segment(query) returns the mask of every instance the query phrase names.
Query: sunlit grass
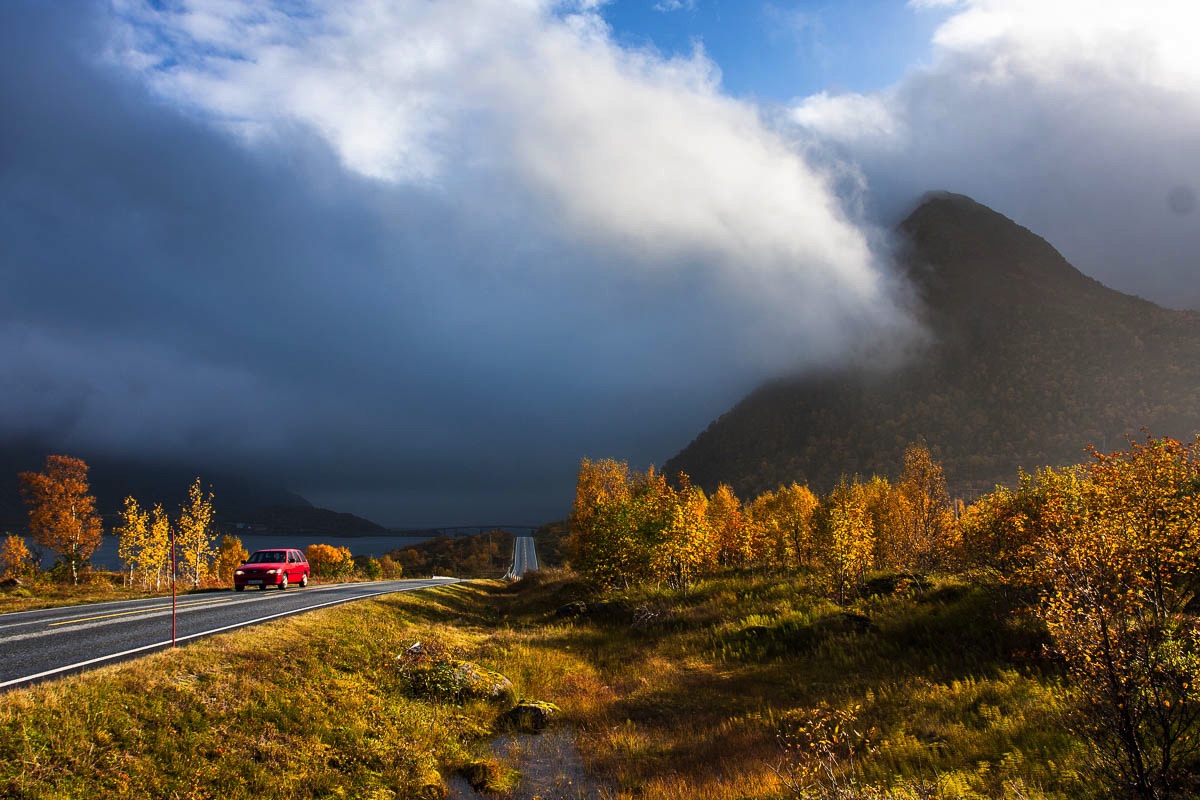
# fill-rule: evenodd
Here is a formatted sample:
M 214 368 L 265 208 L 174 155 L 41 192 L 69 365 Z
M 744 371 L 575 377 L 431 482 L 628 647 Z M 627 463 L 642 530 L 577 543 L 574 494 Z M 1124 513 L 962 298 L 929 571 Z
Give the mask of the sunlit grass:
M 550 586 L 538 587 L 527 600 L 546 625 L 526 638 L 549 682 L 542 691 L 569 711 L 578 727 L 585 757 L 618 797 L 772 798 L 790 796 L 777 775 L 786 759 L 777 737 L 783 722 L 796 711 L 822 705 L 858 709 L 858 725 L 870 732 L 868 751 L 856 760 L 856 781 L 881 796 L 915 796 L 916 787 L 942 797 L 1064 798 L 1081 796 L 1081 744 L 1065 731 L 1063 695 L 1052 665 L 1027 663 L 1029 653 L 1040 651 L 1041 633 L 1010 609 L 996 588 L 943 578 L 921 589 L 875 595 L 842 609 L 814 591 L 805 579 L 745 574 L 708 581 L 683 593 L 651 587 L 609 595 L 627 614 L 556 620 L 535 593 L 564 595 Z M 585 660 L 588 691 L 580 692 L 561 675 L 579 674 Z
M 855 761 L 854 777 L 863 797 L 1078 798 L 1086 796 L 1080 745 L 1063 724 L 1067 703 L 1053 665 L 1037 660 L 1042 634 L 991 586 L 953 578 L 871 595 L 843 609 L 816 592 L 806 578 L 761 574 L 729 575 L 678 592 L 646 587 L 597 598 L 569 573 L 536 576 L 513 586 L 484 582 L 381 598 L 282 620 L 268 633 L 259 627 L 0 697 L 0 797 L 251 797 L 433 797 L 452 773 L 486 777 L 513 800 L 533 796 L 518 788 L 521 764 L 497 757 L 488 747 L 499 733 L 499 708 L 484 701 L 452 702 L 409 697 L 395 657 L 415 641 L 436 640 L 512 681 L 516 697 L 555 702 L 592 775 L 591 795 L 609 798 L 777 799 L 793 796 L 780 778 L 796 768 L 777 735 L 808 709 L 851 709 L 867 744 Z M 562 614 L 559 607 L 578 598 L 590 604 L 583 615 Z
M 394 656 L 414 639 L 434 632 L 468 651 L 477 644 L 479 633 L 428 619 L 459 620 L 454 589 L 423 593 L 420 602 L 401 595 L 280 620 L 272 625 L 220 636 L 183 648 L 7 694 L 0 698 L 0 797 L 330 797 L 417 796 L 442 782 L 437 772 L 469 763 L 472 743 L 489 733 L 495 709 L 418 701 L 406 696 L 394 665 Z M 421 621 L 413 621 L 404 610 L 421 602 Z

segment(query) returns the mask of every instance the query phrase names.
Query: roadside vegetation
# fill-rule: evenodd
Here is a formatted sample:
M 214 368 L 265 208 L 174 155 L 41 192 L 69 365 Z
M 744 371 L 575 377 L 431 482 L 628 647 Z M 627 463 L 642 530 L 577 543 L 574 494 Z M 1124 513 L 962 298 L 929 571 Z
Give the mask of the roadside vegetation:
M 838 770 L 855 753 L 854 785 L 940 786 L 944 797 L 1066 797 L 1079 785 L 1082 745 L 1063 728 L 1056 666 L 1029 659 L 1043 635 L 1027 619 L 994 615 L 1004 591 L 939 579 L 915 588 L 885 577 L 849 610 L 827 600 L 807 579 L 750 571 L 698 582 L 685 591 L 659 585 L 598 594 L 572 572 L 539 574 L 515 584 L 479 583 L 382 598 L 276 622 L 270 648 L 253 629 L 7 694 L 0 703 L 0 794 L 15 797 L 251 797 L 267 792 L 290 797 L 441 797 L 456 777 L 517 795 L 527 763 L 498 759 L 490 745 L 505 730 L 503 705 L 489 699 L 417 691 L 400 666 L 414 643 L 432 643 L 509 678 L 513 697 L 551 701 L 562 710 L 560 729 L 572 735 L 594 779 L 578 780 L 573 797 L 783 798 L 810 779 L 800 737 L 829 733 Z M 853 722 L 832 734 L 838 713 Z
M 909 446 L 899 481 L 844 479 L 823 499 L 797 483 L 743 503 L 724 485 L 710 496 L 681 475 L 674 485 L 653 471 L 633 474 L 623 462 L 582 462 L 568 541 L 574 562 L 588 580 L 608 589 L 666 587 L 683 592 L 732 568 L 768 570 L 811 580 L 810 592 L 873 626 L 868 610 L 874 581 L 881 571 L 922 592 L 935 579 L 948 579 L 1008 601 L 980 605 L 959 631 L 944 630 L 953 646 L 972 641 L 973 627 L 988 630 L 990 615 L 1028 617 L 1046 639 L 1032 649 L 1059 669 L 1054 696 L 1066 712 L 1060 721 L 1086 747 L 1087 771 L 1099 795 L 1156 799 L 1200 797 L 1200 602 L 1200 444 L 1148 437 L 1109 455 L 1092 450 L 1088 464 L 1021 475 L 1016 490 L 998 488 L 968 507 L 950 502 L 941 468 L 922 445 Z M 870 775 L 869 735 L 859 730 L 859 714 L 874 702 L 858 702 L 852 708 L 810 709 L 795 734 L 781 732 L 792 753 L 807 753 L 791 786 L 798 796 L 839 797 L 892 796 L 892 783 L 847 789 L 853 775 Z M 1023 796 L 1030 790 L 1024 780 L 1005 789 Z M 812 626 L 805 610 L 798 625 Z M 974 680 L 982 675 L 968 670 L 963 677 Z M 836 663 L 844 649 L 827 654 Z
M 43 472 L 27 472 L 19 475 L 28 512 L 32 544 L 23 536 L 7 533 L 0 539 L 0 613 L 39 608 L 170 594 L 173 588 L 180 592 L 203 592 L 232 587 L 234 570 L 249 556 L 239 537 L 220 533 L 216 525 L 212 490 L 205 491 L 198 477 L 189 488 L 187 500 L 172 517 L 159 502 L 146 510 L 133 495 L 126 497 L 113 533 L 118 537 L 118 554 L 124 568 L 117 572 L 93 568 L 89 560 L 100 544 L 103 529 L 94 498 L 89 492 L 87 463 L 78 458 L 51 454 Z M 316 583 L 400 578 L 404 568 L 390 556 L 354 556 L 347 547 L 318 543 L 304 549 Z M 55 560 L 44 570 L 42 553 L 49 553 Z M 174 541 L 174 567 L 172 563 L 172 537 Z
M 679 589 L 645 586 L 600 593 L 572 572 L 540 573 L 512 585 L 484 582 L 377 599 L 278 621 L 270 639 L 288 646 L 265 647 L 260 631 L 240 631 L 132 662 L 9 693 L 0 702 L 0 794 L 16 797 L 252 797 L 267 791 L 290 797 L 443 797 L 450 783 L 472 778 L 496 797 L 523 797 L 521 777 L 535 765 L 494 755 L 506 707 L 488 699 L 417 692 L 401 668 L 404 655 L 417 641 L 447 649 L 511 680 L 513 697 L 550 701 L 562 710 L 558 728 L 574 740 L 592 778 L 573 778 L 576 793 L 544 796 L 633 798 L 944 797 L 1064 798 L 1086 787 L 1086 749 L 1069 730 L 1061 666 L 1038 655 L 1046 634 L 1027 616 L 1003 613 L 1013 605 L 1003 586 L 940 578 L 917 582 L 883 574 L 849 607 L 833 603 L 807 578 L 753 570 L 732 572 Z M 827 743 L 814 763 L 808 741 Z
M 267 648 L 257 630 L 240 631 L 134 662 L 14 692 L 0 698 L 0 793 L 18 797 L 247 797 L 268 792 L 289 797 L 708 798 L 715 800 L 850 800 L 1186 798 L 1200 797 L 1200 607 L 1200 445 L 1149 438 L 1075 468 L 1042 470 L 964 507 L 947 499 L 939 467 L 920 446 L 911 448 L 897 482 L 848 480 L 825 498 L 793 485 L 743 504 L 728 491 L 706 492 L 613 462 L 583 462 L 565 552 L 575 567 L 536 573 L 512 584 L 484 581 L 377 599 L 280 621 Z M 585 770 L 558 776 L 550 792 L 531 740 L 563 738 Z M 540 735 L 514 732 L 511 706 L 520 698 L 553 703 L 555 730 Z M 479 795 L 450 794 L 470 784 Z
M 1045 636 L 1033 619 L 1012 612 L 1013 600 L 1000 585 L 946 577 L 929 577 L 918 582 L 892 573 L 873 576 L 869 589 L 848 605 L 835 604 L 811 578 L 757 570 L 736 570 L 680 588 L 644 585 L 592 595 L 576 576 L 540 575 L 517 584 L 510 606 L 514 619 L 530 623 L 522 642 L 542 669 L 562 676 L 547 690 L 574 725 L 582 751 L 612 797 L 695 798 L 1076 798 L 1087 790 L 1085 746 L 1070 731 L 1061 668 L 1038 655 Z
M 395 563 L 401 566 L 407 575 L 462 575 L 475 577 L 500 578 L 505 574 L 512 560 L 514 537 L 510 532 L 498 529 L 469 536 L 440 536 L 392 551 L 388 555 Z
M 481 589 L 464 587 L 448 593 L 426 593 L 419 599 L 399 595 L 275 621 L 269 642 L 260 628 L 237 632 L 127 663 L 5 694 L 0 700 L 0 796 L 18 798 L 98 797 L 286 797 L 293 798 L 438 796 L 440 769 L 466 768 L 475 757 L 472 748 L 495 714 L 488 700 L 452 704 L 410 698 L 395 657 L 432 628 L 450 645 L 469 653 L 485 639 L 473 625 L 471 609 Z M 454 620 L 454 626 L 428 619 Z

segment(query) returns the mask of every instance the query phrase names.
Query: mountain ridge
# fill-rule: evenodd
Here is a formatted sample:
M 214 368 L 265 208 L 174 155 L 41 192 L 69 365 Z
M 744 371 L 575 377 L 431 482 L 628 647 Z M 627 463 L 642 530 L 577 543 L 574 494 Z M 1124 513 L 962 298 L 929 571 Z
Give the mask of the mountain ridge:
M 1200 313 L 1162 308 L 1141 298 L 1117 292 L 1080 272 L 1040 236 L 965 196 L 938 191 L 926 195 L 898 228 L 898 263 L 920 301 L 917 315 L 931 335 L 921 354 L 891 371 L 851 366 L 767 382 L 722 415 L 663 467 L 669 472 L 683 471 L 706 490 L 726 482 L 744 497 L 796 480 L 826 492 L 845 474 L 896 474 L 906 444 L 923 440 L 944 464 L 953 489 L 968 496 L 1014 480 L 1018 469 L 1080 462 L 1086 443 L 1112 450 L 1145 427 L 1155 434 L 1191 438 L 1200 424 Z
M 337 539 L 360 536 L 385 536 L 393 532 L 378 523 L 350 513 L 315 507 L 304 497 L 266 482 L 229 474 L 218 470 L 199 469 L 171 463 L 84 454 L 80 456 L 89 464 L 89 484 L 106 531 L 111 531 L 117 525 L 125 497 L 133 495 L 144 509 L 161 502 L 170 517 L 176 516 L 192 482 L 199 476 L 206 492 L 210 487 L 214 495 L 215 527 L 218 533 L 252 533 Z M 34 443 L 0 443 L 0 533 L 27 534 L 28 514 L 19 490 L 19 472 L 44 470 L 46 455 L 58 451 Z

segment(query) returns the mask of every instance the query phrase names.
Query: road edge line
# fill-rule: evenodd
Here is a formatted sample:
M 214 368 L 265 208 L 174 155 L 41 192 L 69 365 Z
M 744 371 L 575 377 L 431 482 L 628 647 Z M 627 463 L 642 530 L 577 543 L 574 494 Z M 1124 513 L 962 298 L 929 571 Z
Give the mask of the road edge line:
M 331 606 L 398 592 L 413 591 L 461 582 L 455 579 L 453 582 L 440 582 L 422 586 L 377 592 L 357 597 L 339 599 L 314 606 L 282 612 L 177 638 L 175 642 L 181 642 L 205 636 L 209 636 L 277 618 L 294 615 Z M 99 657 L 35 674 L 16 678 L 0 682 L 0 689 L 21 683 L 33 681 L 53 675 L 157 648 L 170 647 L 171 639 L 165 641 Z

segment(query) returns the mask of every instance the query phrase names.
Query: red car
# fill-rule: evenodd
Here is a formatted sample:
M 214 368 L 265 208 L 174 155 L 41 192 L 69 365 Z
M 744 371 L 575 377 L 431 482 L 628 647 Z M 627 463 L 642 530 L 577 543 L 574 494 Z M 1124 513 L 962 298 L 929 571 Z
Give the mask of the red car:
M 308 584 L 310 572 L 309 562 L 301 551 L 293 549 L 272 549 L 255 551 L 234 573 L 234 589 L 241 592 L 248 586 L 259 586 L 264 589 L 268 586 L 277 586 L 282 590 L 295 583 L 304 588 Z

